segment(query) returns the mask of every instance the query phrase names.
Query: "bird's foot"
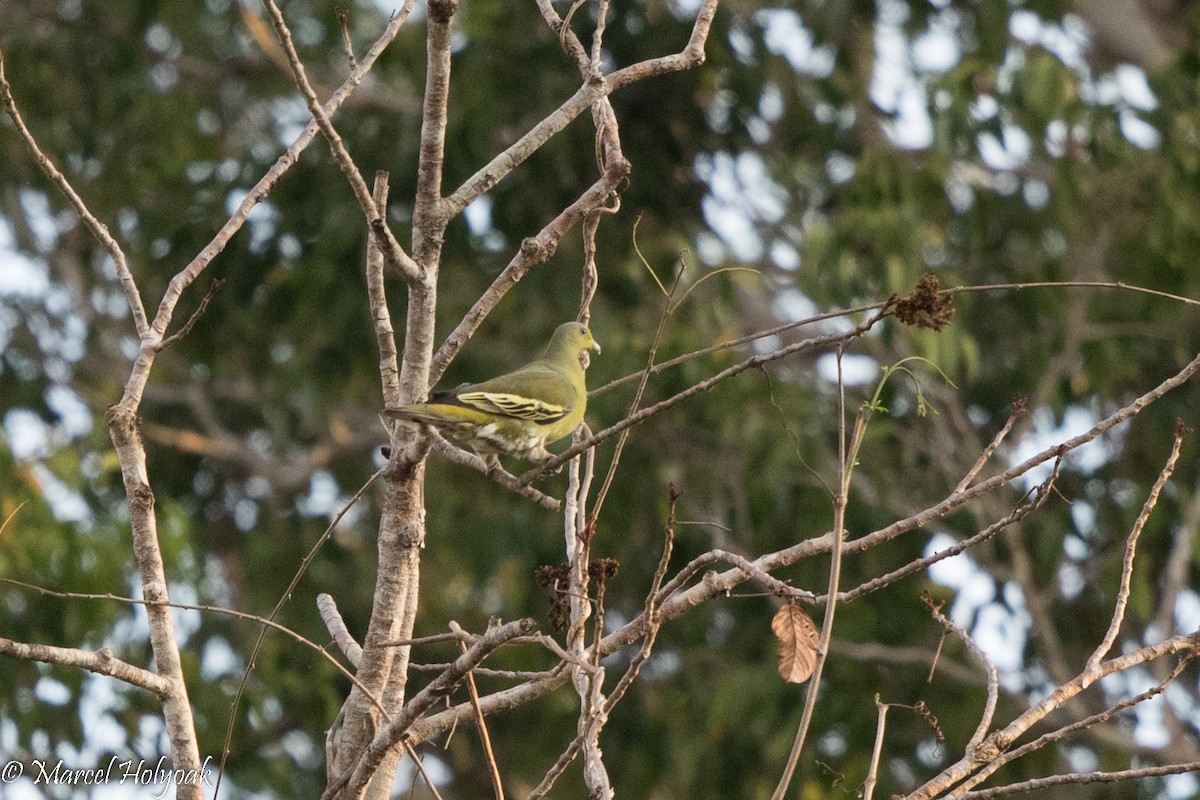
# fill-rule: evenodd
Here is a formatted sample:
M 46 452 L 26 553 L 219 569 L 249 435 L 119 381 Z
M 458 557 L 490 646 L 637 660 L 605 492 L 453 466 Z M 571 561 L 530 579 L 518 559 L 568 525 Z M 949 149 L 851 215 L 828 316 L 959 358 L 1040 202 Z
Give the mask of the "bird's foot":
M 556 458 L 555 454 L 549 452 L 543 449 L 540 453 L 534 453 L 532 459 L 539 466 L 544 465 Z M 557 475 L 563 470 L 564 464 L 560 463 L 553 467 L 542 471 L 542 475 Z

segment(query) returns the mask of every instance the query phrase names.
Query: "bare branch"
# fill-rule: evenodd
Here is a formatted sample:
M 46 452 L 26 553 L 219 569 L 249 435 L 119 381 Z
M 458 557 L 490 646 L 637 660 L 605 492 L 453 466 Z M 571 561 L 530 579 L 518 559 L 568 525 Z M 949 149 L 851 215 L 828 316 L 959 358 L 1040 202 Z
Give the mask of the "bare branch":
M 536 235 L 523 241 L 518 252 L 491 285 L 479 298 L 439 348 L 433 359 L 429 375 L 430 388 L 438 381 L 454 358 L 494 307 L 533 267 L 545 262 L 555 253 L 562 238 L 592 210 L 603 203 L 627 176 L 631 167 L 627 161 L 623 161 L 612 167 L 573 203 L 561 212 Z
M 1179 636 L 1150 645 L 1086 669 L 1075 678 L 1061 685 L 1036 705 L 1021 714 L 1004 728 L 989 735 L 976 748 L 915 791 L 906 796 L 906 800 L 930 800 L 996 759 L 1022 734 L 1053 711 L 1104 677 L 1154 660 L 1168 654 L 1194 650 L 1200 646 L 1200 632 L 1186 636 Z
M 319 593 L 316 602 L 320 617 L 335 643 L 353 666 L 357 666 L 361 660 L 362 649 L 350 633 L 340 613 L 332 596 L 326 593 Z
M 926 570 L 935 563 L 962 553 L 986 541 L 1039 508 L 1051 492 L 1054 481 L 1057 479 L 1062 462 L 1061 458 L 1056 460 L 1053 473 L 1040 485 L 1034 491 L 1033 500 L 1018 505 L 1010 514 L 988 526 L 979 533 L 934 554 L 911 562 L 891 572 L 867 581 L 851 590 L 839 594 L 839 602 L 849 602 L 892 584 L 914 573 Z M 823 594 L 815 599 L 816 603 L 824 602 L 827 598 Z
M 981 454 L 973 467 L 967 473 L 953 491 L 958 492 L 965 491 L 983 467 L 995 452 L 1011 430 L 1016 421 L 1027 413 L 1025 400 L 1021 399 L 1014 403 L 1012 412 L 1005 424 Z
M 985 652 L 976 644 L 972 637 L 941 613 L 940 609 L 926 594 L 922 599 L 933 617 L 946 631 L 957 636 L 986 671 L 987 677 L 987 695 L 984 708 L 976 729 L 965 748 L 966 752 L 971 753 L 978 748 L 991 725 L 999 698 L 999 679 L 997 669 Z
M 717 0 L 704 0 L 700 9 L 687 47 L 679 53 L 638 63 L 608 75 L 589 80 L 557 109 L 538 123 L 516 142 L 475 173 L 446 199 L 444 209 L 448 217 L 456 215 L 471 202 L 489 190 L 592 104 L 619 88 L 652 77 L 697 66 L 704 61 L 704 46 L 718 4 Z
M 445 211 L 441 198 L 451 65 L 451 25 L 459 0 L 431 0 L 428 4 L 429 20 L 427 35 L 426 77 L 413 222 L 416 258 L 424 269 L 430 269 L 441 247 L 442 234 L 448 221 L 461 210 Z
M 295 84 L 305 98 L 306 105 L 330 147 L 332 154 L 346 177 L 374 234 L 375 245 L 382 249 L 387 258 L 410 283 L 418 280 L 419 271 L 415 262 L 405 253 L 384 221 L 383 216 L 386 206 L 377 205 L 358 168 L 317 97 L 293 43 L 291 34 L 282 13 L 275 0 L 263 0 L 277 35 L 284 49 Z
M 353 49 L 353 45 L 349 30 L 349 10 L 344 8 L 339 8 L 337 12 L 337 16 L 342 36 L 343 46 L 346 52 L 350 71 L 352 72 L 357 69 L 358 63 Z
M 1200 354 L 1179 372 L 1084 432 L 1068 439 L 1058 445 L 1047 448 L 1017 465 L 962 492 L 953 493 L 941 502 L 915 515 L 849 542 L 849 547 L 856 551 L 866 550 L 903 533 L 925 525 L 971 500 L 995 490 L 1039 465 L 1091 441 L 1139 413 L 1147 406 L 1171 390 L 1186 382 L 1200 370 Z
M 917 529 L 963 505 L 997 490 L 1037 466 L 1051 459 L 1060 457 L 1080 446 L 1095 439 L 1122 422 L 1134 416 L 1163 395 L 1186 382 L 1200 370 L 1200 356 L 1197 356 L 1180 371 L 1083 433 L 1042 451 L 1000 474 L 976 484 L 963 492 L 954 494 L 912 516 L 842 544 L 845 552 L 863 552 L 904 533 Z M 746 573 L 739 568 L 711 576 L 702 583 L 680 592 L 663 603 L 663 614 L 666 619 L 673 619 L 708 599 L 725 593 L 746 579 Z M 833 545 L 833 535 L 829 532 L 823 535 L 809 538 L 787 548 L 762 555 L 751 562 L 759 571 L 768 572 L 829 551 Z M 628 645 L 639 637 L 644 622 L 640 616 L 604 638 L 604 653 L 610 653 Z
M 1124 770 L 1109 772 L 1069 773 L 1034 779 L 991 789 L 970 792 L 962 796 L 964 800 L 985 800 L 1014 794 L 1047 789 L 1054 786 L 1077 785 L 1131 781 L 1146 778 L 1188 773 L 1200 772 L 1200 761 L 1186 763 Z
M 160 350 L 181 339 L 188 334 L 206 310 L 208 305 L 225 280 L 214 278 L 208 291 L 202 299 L 198 307 L 178 331 L 164 339 L 158 347 Z
M 674 547 L 676 518 L 676 503 L 681 494 L 672 484 L 668 491 L 668 511 L 667 520 L 664 530 L 664 541 L 663 550 L 644 604 L 643 616 L 646 620 L 641 648 L 631 661 L 629 666 L 607 699 L 607 709 L 609 714 L 636 679 L 650 655 L 662 622 L 660 611 L 663 599 L 665 595 L 661 591 Z
M 366 262 L 366 279 L 369 307 L 374 326 L 378 351 L 382 393 L 385 408 L 401 404 L 400 376 L 395 335 L 387 302 L 384 274 L 385 256 L 373 226 L 369 226 Z M 384 171 L 377 171 L 374 181 L 373 202 L 379 210 L 386 209 L 389 190 L 389 174 Z
M 0 653 L 17 659 L 81 668 L 91 672 L 115 678 L 133 686 L 144 689 L 165 700 L 172 691 L 171 682 L 161 676 L 118 659 L 108 647 L 94 652 L 76 648 L 65 648 L 41 644 L 23 643 L 0 636 Z
M 193 259 L 189 264 L 172 278 L 163 297 L 151 326 L 158 335 L 162 336 L 184 291 L 224 248 L 232 237 L 242 226 L 255 206 L 267 198 L 276 183 L 296 161 L 318 132 L 319 126 L 315 119 L 310 122 L 270 169 L 248 192 L 238 207 L 209 243 Z M 370 49 L 358 67 L 333 94 L 322 109 L 327 118 L 335 113 L 358 86 L 387 46 L 393 41 L 411 12 L 416 0 L 405 0 L 404 5 L 389 22 L 384 31 Z
M 1185 433 L 1185 429 L 1181 420 L 1177 420 L 1172 448 L 1166 463 L 1152 487 L 1128 537 L 1122 564 L 1122 574 L 1112 616 L 1108 630 L 1102 640 L 1088 660 L 1087 665 L 1088 669 L 1095 669 L 1101 660 L 1111 649 L 1116 640 L 1122 623 L 1132 584 L 1132 578 L 1137 541 L 1156 504 L 1160 493 L 1172 474 L 1176 465 Z
M 452 462 L 473 469 L 486 475 L 498 484 L 532 500 L 542 507 L 552 511 L 559 511 L 562 507 L 561 501 L 544 493 L 533 487 L 519 482 L 517 477 L 502 469 L 490 469 L 481 457 L 455 446 L 435 431 L 431 430 L 430 433 L 435 451 Z
M 0 51 L 0 99 L 25 144 L 42 170 L 69 202 L 78 217 L 113 260 L 118 278 L 132 313 L 138 336 L 144 343 L 150 334 L 150 327 L 140 294 L 127 262 L 124 252 L 105 226 L 94 216 L 63 174 L 55 166 L 51 160 L 40 148 L 20 113 L 5 74 L 3 53 Z
M 357 754 L 351 770 L 330 782 L 322 796 L 322 800 L 330 800 L 345 789 L 352 794 L 366 785 L 388 752 L 402 743 L 410 726 L 443 697 L 447 696 L 466 675 L 495 649 L 515 637 L 529 634 L 536 630 L 536 623 L 528 618 L 491 628 L 444 672 L 417 693 L 402 710 L 383 727 L 365 750 Z M 414 737 L 407 737 L 411 744 Z
M 110 437 L 118 456 L 128 508 L 133 554 L 147 617 L 150 643 L 158 673 L 169 682 L 170 692 L 162 698 L 163 714 L 175 769 L 198 770 L 201 765 L 193 715 L 182 666 L 179 646 L 170 609 L 170 598 L 162 552 L 159 544 L 155 511 L 155 496 L 149 484 L 145 447 L 137 429 L 136 400 L 127 386 L 125 397 L 129 406 L 115 405 L 107 409 L 106 420 Z M 147 375 L 153 357 L 150 346 L 144 339 L 130 382 L 136 382 L 139 367 L 144 367 L 143 377 Z M 200 800 L 200 787 L 180 785 L 178 794 L 187 800 Z
M 967 791 L 985 780 L 1004 765 L 1074 733 L 1107 721 L 1122 711 L 1137 705 L 1162 693 L 1200 653 L 1193 649 L 1185 653 L 1183 657 L 1162 681 L 1150 689 L 1138 695 L 1126 699 L 1097 714 L 1092 715 L 1050 732 L 1020 747 L 1005 753 L 983 768 L 956 790 L 952 797 L 973 796 L 971 792 Z
M 216 614 L 240 620 L 258 623 L 284 634 L 311 650 L 327 661 L 347 679 L 357 684 L 357 679 L 324 648 L 290 628 L 261 616 L 217 606 L 171 602 L 161 604 L 171 609 L 188 610 Z M 66 599 L 99 600 L 111 601 L 127 605 L 150 606 L 150 601 L 133 599 L 108 593 L 88 593 L 59 591 L 7 578 L 0 578 L 0 583 L 19 587 L 51 597 Z
M 482 697 L 479 702 L 485 715 L 519 707 L 554 692 L 568 682 L 570 676 L 566 670 L 561 670 L 541 679 L 532 681 Z M 413 725 L 410 732 L 410 740 L 416 743 L 426 741 L 451 729 L 458 723 L 468 721 L 474 713 L 471 703 L 460 703 L 445 711 L 430 716 Z
M 695 558 L 679 571 L 662 589 L 660 594 L 663 601 L 667 600 L 704 566 L 722 561 L 734 566 L 742 575 L 743 580 L 750 580 L 760 585 L 767 591 L 782 597 L 794 598 L 814 605 L 817 601 L 817 596 L 811 592 L 794 587 L 774 577 L 743 556 L 715 548 Z M 708 584 L 710 575 L 706 575 L 703 582 Z
M 868 774 L 864 782 L 862 793 L 863 800 L 873 800 L 873 795 L 877 780 L 878 767 L 885 735 L 887 714 L 890 704 L 882 703 L 876 693 L 875 704 L 877 708 L 877 717 L 876 734 L 869 764 Z

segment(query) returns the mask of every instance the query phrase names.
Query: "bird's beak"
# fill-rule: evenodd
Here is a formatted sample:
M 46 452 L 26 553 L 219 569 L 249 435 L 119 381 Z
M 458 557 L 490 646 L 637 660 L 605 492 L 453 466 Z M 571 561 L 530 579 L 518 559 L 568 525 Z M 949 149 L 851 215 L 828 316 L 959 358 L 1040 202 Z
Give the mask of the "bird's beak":
M 591 349 L 595 350 L 596 353 L 599 354 L 601 353 L 601 345 L 593 339 L 591 346 Z

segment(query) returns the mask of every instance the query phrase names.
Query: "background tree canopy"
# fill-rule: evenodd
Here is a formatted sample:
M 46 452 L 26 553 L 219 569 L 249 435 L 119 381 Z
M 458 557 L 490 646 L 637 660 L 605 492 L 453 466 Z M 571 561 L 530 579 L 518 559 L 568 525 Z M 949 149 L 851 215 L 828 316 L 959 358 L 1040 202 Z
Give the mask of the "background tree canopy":
M 1175 373 L 1200 350 L 1200 278 L 1200 13 L 1191 2 L 803 1 L 720 5 L 702 67 L 635 84 L 611 95 L 632 173 L 596 236 L 599 283 L 590 325 L 605 349 L 588 370 L 592 388 L 642 369 L 667 305 L 655 279 L 681 281 L 656 349 L 659 360 L 790 322 L 907 293 L 929 271 L 955 293 L 953 323 L 937 333 L 888 322 L 850 344 L 843 362 L 848 416 L 872 396 L 880 367 L 920 355 L 886 385 L 861 446 L 845 520 L 850 539 L 926 508 L 955 488 L 1024 396 L 1028 407 L 985 475 L 1081 431 Z M 183 320 L 221 280 L 189 334 L 159 356 L 141 409 L 172 599 L 267 614 L 332 516 L 383 462 L 377 354 L 363 273 L 367 225 L 328 147 L 310 146 L 182 301 Z M 1195 426 L 1198 388 L 1189 382 L 1066 461 L 1043 507 L 969 553 L 841 606 L 808 746 L 791 797 L 851 796 L 865 780 L 877 718 L 874 701 L 927 705 L 928 715 L 892 710 L 879 794 L 911 791 L 961 753 L 985 698 L 984 673 L 953 638 L 926 683 L 943 632 L 920 600 L 929 592 L 1003 670 L 999 718 L 1011 718 L 1074 674 L 1106 632 L 1128 534 L 1170 449 L 1176 418 Z M 0 48 L 14 96 L 34 134 L 127 252 L 149 308 L 310 119 L 264 13 L 254 3 L 32 0 L 0 5 Z M 138 346 L 112 262 L 81 225 L 3 116 L 0 126 L 0 518 L 0 576 L 55 590 L 128 596 L 139 588 L 129 556 L 129 509 L 103 413 L 120 395 Z M 621 563 L 604 596 L 610 629 L 640 614 L 661 550 L 670 484 L 680 488 L 677 565 L 713 548 L 757 556 L 830 531 L 838 452 L 839 396 L 834 351 L 811 350 L 733 379 L 633 428 L 597 526 L 593 553 Z M 768 798 L 791 746 L 805 690 L 778 680 L 769 619 L 780 600 L 747 587 L 665 624 L 644 673 L 601 737 L 618 796 L 629 798 Z M 436 455 L 427 464 L 428 531 L 416 635 L 532 615 L 550 630 L 535 567 L 562 562 L 562 517 Z M 533 3 L 464 0 L 455 17 L 444 185 L 457 186 L 577 90 L 581 78 Z M 324 739 L 350 683 L 310 650 L 276 634 L 266 637 L 234 728 L 225 796 L 317 797 L 324 786 Z M 130 752 L 151 760 L 167 750 L 158 705 L 115 681 L 60 667 L 0 661 L 0 740 L 5 758 L 68 760 L 78 767 Z M 594 130 L 584 114 L 447 228 L 438 293 L 437 340 L 444 339 L 522 244 L 596 179 Z M 361 170 L 391 172 L 388 223 L 409 245 L 425 75 L 425 11 L 422 5 L 334 121 Z M 1200 628 L 1194 537 L 1200 522 L 1200 470 L 1189 442 L 1141 538 L 1122 643 L 1133 646 Z M 1200 761 L 1195 668 L 1163 698 L 1003 768 L 1007 783 L 1050 774 Z M 582 240 L 577 230 L 496 307 L 441 380 L 442 387 L 498 373 L 525 360 L 578 307 Z M 151 661 L 142 610 L 103 600 L 63 599 L 11 584 L 0 586 L 5 638 L 113 651 L 134 664 Z M 313 608 L 317 593 L 333 593 L 351 632 L 365 630 L 371 607 L 379 494 L 367 492 L 308 569 L 278 621 L 321 644 L 330 639 Z M 218 755 L 257 627 L 221 615 L 183 611 L 177 616 L 202 755 Z M 338 9 L 360 56 L 395 10 L 384 2 L 293 0 L 282 7 L 322 98 L 348 74 Z M 507 783 L 523 797 L 575 733 L 577 698 L 560 693 L 488 720 Z M 844 559 L 842 585 L 848 588 L 978 532 L 1014 508 L 1041 473 L 880 548 Z M 698 3 L 613 0 L 604 41 L 606 70 L 682 49 Z M 426 749 L 446 797 L 488 797 L 490 781 L 473 730 Z M 749 356 L 800 339 L 792 330 L 686 361 L 651 377 L 642 405 L 670 396 Z M 1199 784 L 1185 775 L 1104 787 L 1063 787 L 1054 797 L 1189 797 Z M 1133 674 L 1079 699 L 1084 715 L 1106 709 L 1106 692 L 1143 691 L 1165 677 L 1170 665 Z M 635 382 L 594 396 L 587 417 L 596 431 L 627 415 Z M 830 560 L 821 556 L 774 573 L 792 585 L 823 594 Z M 508 671 L 545 668 L 531 653 L 500 651 L 488 664 Z M 458 651 L 447 643 L 417 649 L 415 662 L 449 662 Z M 598 18 L 590 3 L 571 22 L 586 44 Z M 1031 287 L 1044 281 L 1138 285 L 1161 294 L 1091 286 Z M 399 331 L 406 311 L 397 285 L 391 307 Z M 580 791 L 576 764 L 556 792 Z M 845 317 L 799 330 L 844 331 Z M 538 485 L 561 497 L 565 476 Z M 481 675 L 482 693 L 507 684 Z

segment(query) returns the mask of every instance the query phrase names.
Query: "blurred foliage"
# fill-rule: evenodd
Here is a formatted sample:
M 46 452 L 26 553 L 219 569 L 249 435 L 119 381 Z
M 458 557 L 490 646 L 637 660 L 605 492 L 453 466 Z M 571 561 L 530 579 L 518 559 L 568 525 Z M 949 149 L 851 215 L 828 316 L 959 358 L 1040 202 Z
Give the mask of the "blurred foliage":
M 1049 280 L 1120 281 L 1200 297 L 1200 113 L 1196 102 L 1200 57 L 1188 49 L 1139 89 L 1137 69 L 1091 60 L 1077 19 L 1062 2 L 796 2 L 762 6 L 738 0 L 721 6 L 702 68 L 629 87 L 612 98 L 634 174 L 598 238 L 601 283 L 592 325 L 605 350 L 590 367 L 593 387 L 643 367 L 664 300 L 632 248 L 633 236 L 659 276 L 682 268 L 685 288 L 722 265 L 754 268 L 705 280 L 669 318 L 659 360 L 781 322 L 907 292 L 929 270 L 947 287 Z M 196 308 L 213 278 L 226 280 L 190 334 L 158 360 L 142 412 L 174 598 L 268 613 L 335 510 L 381 465 L 378 374 L 363 277 L 364 223 L 343 177 L 318 139 L 181 302 L 177 326 Z M 307 120 L 302 101 L 254 33 L 260 12 L 233 3 L 32 0 L 0 5 L 0 42 L 13 90 L 31 128 L 126 249 L 148 309 Z M 52 589 L 127 596 L 134 584 L 121 479 L 104 431 L 103 409 L 119 397 L 135 343 L 111 264 L 43 177 L 4 117 L 0 125 L 0 241 L 29 260 L 0 298 L 0 518 L 0 575 Z M 1028 394 L 1038 441 L 1069 421 L 1109 412 L 1177 370 L 1200 346 L 1195 310 L 1166 298 L 1110 290 L 1053 288 L 959 293 L 955 323 L 938 334 L 887 325 L 851 348 L 859 366 L 923 355 L 954 381 L 919 371 L 933 414 L 919 415 L 913 383 L 894 379 L 866 434 L 847 520 L 854 537 L 943 498 L 1007 418 L 1014 398 Z M 684 490 L 675 565 L 716 546 L 755 555 L 824 533 L 832 520 L 827 486 L 836 480 L 838 398 L 830 354 L 808 354 L 744 375 L 636 428 L 599 523 L 596 554 L 622 562 L 607 599 L 610 622 L 638 614 L 661 549 L 668 483 Z M 770 598 L 735 596 L 704 605 L 664 628 L 656 655 L 601 740 L 621 798 L 767 798 L 789 750 L 804 692 L 775 678 Z M 1022 596 L 1033 587 L 1063 612 L 1055 628 L 1069 664 L 1080 664 L 1103 633 L 1125 536 L 1168 449 L 1176 415 L 1193 423 L 1198 390 L 1185 386 L 1106 440 L 1101 457 L 1068 459 L 1058 501 L 973 554 L 994 597 L 954 605 L 969 627 L 1006 619 L 1016 670 L 999 719 L 1052 678 Z M 433 458 L 428 469 L 428 528 L 418 635 L 547 612 L 533 569 L 561 561 L 561 520 L 470 472 Z M 984 698 L 981 681 L 938 676 L 926 686 L 928 664 L 840 655 L 836 645 L 793 796 L 837 798 L 865 778 L 879 693 L 886 702 L 927 703 L 947 741 L 921 715 L 892 712 L 881 795 L 912 787 L 963 748 Z M 447 192 L 560 103 L 580 81 L 533 5 L 481 0 L 459 7 L 446 162 Z M 324 735 L 349 687 L 315 652 L 268 635 L 232 737 L 231 795 L 313 796 L 322 785 Z M 520 245 L 595 179 L 593 130 L 584 114 L 449 229 L 441 275 L 438 333 L 447 333 Z M 65 669 L 0 661 L 0 715 L 6 746 L 40 759 L 81 746 L 154 758 L 167 747 L 151 700 Z M 362 172 L 391 171 L 390 221 L 407 241 L 419 135 L 424 33 L 420 10 L 335 120 Z M 510 368 L 578 306 L 580 242 L 576 232 L 500 304 L 446 375 L 444 385 Z M 137 665 L 150 658 L 139 610 L 112 601 L 68 599 L 1 586 L 5 637 L 112 650 Z M 324 644 L 314 596 L 332 592 L 352 632 L 364 631 L 371 601 L 376 497 L 371 493 L 339 527 L 286 604 L 279 621 Z M 258 628 L 216 614 L 180 615 L 203 755 L 221 753 L 230 705 Z M 918 597 L 953 593 L 921 575 L 840 609 L 838 640 L 933 652 L 941 636 Z M 533 786 L 574 733 L 574 698 L 564 692 L 488 721 L 512 786 Z M 382 28 L 390 6 L 294 0 L 283 7 L 321 93 L 332 91 L 348 72 L 335 10 L 345 5 L 359 56 Z M 687 3 L 614 1 L 604 44 L 613 67 L 677 50 L 688 38 Z M 1131 631 L 1155 617 L 1160 573 L 1198 477 L 1192 443 L 1146 532 L 1131 605 Z M 934 534 L 969 535 L 1011 510 L 1024 486 L 845 563 L 847 587 L 920 557 Z M 452 770 L 445 797 L 485 797 L 489 780 L 469 730 L 430 754 Z M 691 360 L 652 379 L 644 403 L 662 399 L 747 355 L 750 346 Z M 626 414 L 633 383 L 595 397 L 588 416 L 595 430 Z M 1066 756 L 1048 749 L 1007 769 L 1009 780 L 1063 771 Z M 795 585 L 823 592 L 828 561 L 815 558 L 780 572 Z M 1122 766 L 1137 747 L 1085 740 L 1100 765 Z M 83 714 L 106 715 L 123 734 L 93 743 L 82 731 Z M 501 652 L 494 667 L 545 668 L 542 654 Z M 849 412 L 871 395 L 871 376 L 847 389 Z M 394 325 L 403 330 L 402 286 L 391 284 Z M 1032 584 L 1018 582 L 1015 551 L 1029 558 Z M 572 23 L 585 38 L 595 21 L 589 6 Z M 417 660 L 446 661 L 454 653 L 432 645 Z M 961 647 L 948 643 L 943 658 L 971 666 Z M 579 785 L 577 766 L 561 780 L 566 797 Z

